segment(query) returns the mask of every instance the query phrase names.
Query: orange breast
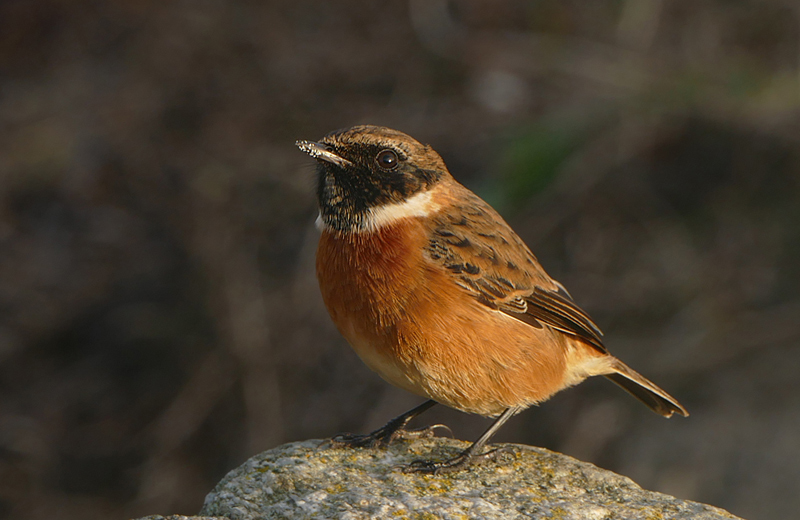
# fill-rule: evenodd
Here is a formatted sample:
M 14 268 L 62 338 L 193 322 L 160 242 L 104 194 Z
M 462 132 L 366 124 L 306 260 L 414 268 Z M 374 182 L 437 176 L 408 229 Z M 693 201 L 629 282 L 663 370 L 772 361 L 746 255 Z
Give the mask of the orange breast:
M 317 253 L 317 275 L 324 302 L 336 326 L 366 364 L 390 382 L 415 393 L 421 393 L 414 382 L 414 364 L 408 358 L 405 346 L 398 339 L 400 325 L 410 318 L 406 313 L 409 307 L 409 300 L 424 281 L 420 277 L 423 245 L 425 238 L 418 227 L 411 225 L 411 219 L 403 223 L 384 227 L 373 233 L 345 234 L 326 230 L 322 232 Z
M 324 231 L 320 240 L 317 256 L 317 273 L 323 298 L 336 326 L 366 364 L 392 384 L 460 410 L 485 415 L 495 415 L 512 406 L 527 406 L 546 399 L 564 386 L 565 362 L 568 340 L 561 334 L 546 328 L 537 329 L 481 304 L 457 285 L 447 271 L 425 258 L 426 231 L 419 219 L 405 219 L 372 233 L 348 234 Z

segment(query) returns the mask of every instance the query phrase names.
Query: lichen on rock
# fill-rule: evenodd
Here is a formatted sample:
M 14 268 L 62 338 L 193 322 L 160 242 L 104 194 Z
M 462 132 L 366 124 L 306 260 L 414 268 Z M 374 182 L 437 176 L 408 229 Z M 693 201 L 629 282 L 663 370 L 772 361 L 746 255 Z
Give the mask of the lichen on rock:
M 627 478 L 546 449 L 509 444 L 497 461 L 477 465 L 464 472 L 436 476 L 402 473 L 401 467 L 421 458 L 443 460 L 454 456 L 469 444 L 451 439 L 431 438 L 399 442 L 385 449 L 363 449 L 331 448 L 319 440 L 290 443 L 257 455 L 227 475 L 207 497 L 200 515 L 224 517 L 234 520 L 265 519 L 506 519 L 520 518 L 661 520 L 674 519 L 710 520 L 737 518 L 722 509 L 645 490 Z

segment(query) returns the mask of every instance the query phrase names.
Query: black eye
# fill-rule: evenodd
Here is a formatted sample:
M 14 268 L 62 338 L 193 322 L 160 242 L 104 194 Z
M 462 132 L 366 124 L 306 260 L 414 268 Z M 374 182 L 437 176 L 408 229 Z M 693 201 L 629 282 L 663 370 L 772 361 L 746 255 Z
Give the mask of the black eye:
M 376 157 L 376 161 L 378 165 L 382 168 L 387 170 L 391 170 L 397 167 L 398 163 L 398 157 L 396 153 L 392 150 L 387 149 L 380 152 Z

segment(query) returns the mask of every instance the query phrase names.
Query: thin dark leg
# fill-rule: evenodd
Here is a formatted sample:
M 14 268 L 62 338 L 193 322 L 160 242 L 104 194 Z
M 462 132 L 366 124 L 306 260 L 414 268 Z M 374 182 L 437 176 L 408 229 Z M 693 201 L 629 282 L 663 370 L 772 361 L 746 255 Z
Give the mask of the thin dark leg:
M 435 427 L 431 427 L 419 430 L 410 431 L 405 429 L 406 425 L 413 419 L 438 403 L 433 400 L 428 400 L 420 405 L 391 420 L 387 424 L 371 433 L 364 435 L 359 435 L 346 433 L 337 435 L 331 439 L 330 444 L 335 447 L 365 447 L 384 446 L 388 445 L 393 441 L 400 438 L 408 438 L 423 437 L 432 435 Z
M 502 426 L 508 419 L 521 410 L 519 408 L 513 407 L 504 411 L 486 431 L 470 446 L 460 454 L 454 458 L 444 462 L 439 463 L 430 461 L 419 460 L 412 463 L 403 470 L 408 473 L 418 473 L 435 474 L 455 472 L 464 469 L 474 462 L 481 461 L 493 458 L 498 454 L 498 449 L 491 450 L 484 454 L 478 454 L 491 438 Z

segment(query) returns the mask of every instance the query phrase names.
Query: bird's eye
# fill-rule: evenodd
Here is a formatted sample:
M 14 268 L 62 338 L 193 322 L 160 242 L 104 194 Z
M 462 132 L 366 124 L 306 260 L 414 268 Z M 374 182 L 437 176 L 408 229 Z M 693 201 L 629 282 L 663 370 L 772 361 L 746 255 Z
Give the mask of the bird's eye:
M 382 168 L 386 170 L 391 170 L 397 167 L 398 163 L 398 157 L 397 153 L 392 150 L 387 149 L 380 152 L 376 157 L 376 161 L 378 165 Z

